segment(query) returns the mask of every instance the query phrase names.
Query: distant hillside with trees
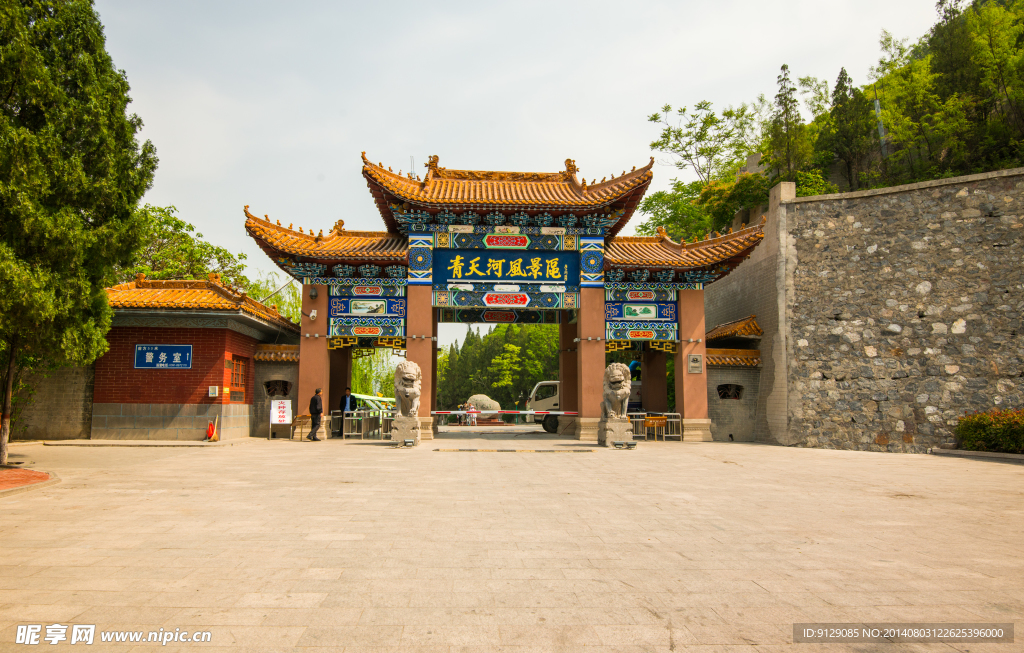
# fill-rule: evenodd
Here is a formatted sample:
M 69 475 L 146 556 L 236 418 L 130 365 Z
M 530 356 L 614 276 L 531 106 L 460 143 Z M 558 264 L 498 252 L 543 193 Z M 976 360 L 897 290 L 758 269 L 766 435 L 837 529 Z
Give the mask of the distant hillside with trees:
M 883 31 L 880 39 L 881 57 L 870 70 L 868 84 L 859 85 L 841 68 L 834 83 L 811 76 L 794 78 L 786 64 L 781 67 L 774 99 L 764 97 L 717 112 L 710 101 L 700 101 L 691 108 L 666 105 L 648 119 L 662 128 L 651 148 L 668 158 L 678 170 L 696 173 L 696 182 L 673 180 L 672 189 L 649 194 L 639 209 L 647 216 L 636 232 L 652 236 L 661 225 L 675 238 L 688 240 L 727 229 L 737 212 L 766 204 L 769 188 L 781 181 L 796 181 L 797 196 L 876 188 L 1021 166 L 1024 161 L 1024 0 L 938 0 L 936 24 L 914 44 Z M 755 171 L 748 168 L 748 160 L 758 163 Z

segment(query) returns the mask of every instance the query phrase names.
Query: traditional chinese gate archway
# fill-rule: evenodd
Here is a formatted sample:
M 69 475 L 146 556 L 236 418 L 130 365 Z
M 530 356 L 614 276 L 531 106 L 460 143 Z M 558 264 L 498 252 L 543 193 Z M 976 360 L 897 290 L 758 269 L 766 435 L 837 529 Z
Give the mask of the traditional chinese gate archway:
M 299 397 L 308 398 L 317 386 L 334 394 L 352 367 L 341 338 L 354 338 L 356 346 L 404 346 L 408 359 L 417 362 L 423 371 L 423 394 L 433 399 L 420 402 L 420 417 L 426 427 L 436 406 L 436 342 L 438 318 L 456 320 L 467 311 L 506 313 L 518 319 L 532 311 L 558 311 L 560 328 L 560 377 L 565 410 L 576 410 L 580 416 L 563 424 L 582 440 L 596 441 L 606 353 L 638 340 L 646 342 L 645 364 L 655 378 L 669 354 L 676 358 L 676 410 L 683 415 L 685 439 L 710 440 L 704 355 L 703 286 L 725 275 L 746 258 L 763 237 L 761 225 L 694 243 L 674 243 L 662 229 L 655 237 L 615 237 L 628 221 L 650 183 L 653 163 L 598 182 L 578 179 L 575 161 L 567 160 L 564 172 L 532 173 L 450 170 L 438 166 L 438 157 L 430 157 L 424 178 L 370 163 L 363 154 L 363 174 L 388 231 L 352 232 L 339 220 L 331 231 L 314 235 L 247 214 L 246 230 L 277 265 L 304 283 Z M 386 288 L 377 294 L 360 294 L 360 288 Z M 659 394 L 653 382 L 648 394 Z

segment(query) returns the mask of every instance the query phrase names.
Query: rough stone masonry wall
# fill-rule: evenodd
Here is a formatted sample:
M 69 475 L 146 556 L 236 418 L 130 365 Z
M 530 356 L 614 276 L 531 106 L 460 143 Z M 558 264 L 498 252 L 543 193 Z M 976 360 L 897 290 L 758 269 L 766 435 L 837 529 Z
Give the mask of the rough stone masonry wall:
M 59 368 L 48 374 L 35 374 L 26 380 L 33 391 L 18 398 L 25 402 L 15 414 L 16 418 L 12 425 L 11 437 L 15 440 L 57 440 L 90 438 L 94 377 L 93 366 Z
M 789 435 L 800 446 L 887 451 L 923 452 L 929 447 L 951 445 L 957 419 L 967 411 L 1022 406 L 1024 343 L 1021 336 L 1021 311 L 1024 306 L 1024 271 L 1021 266 L 1024 206 L 1024 168 L 872 191 L 799 199 L 785 204 L 791 262 L 787 267 L 787 307 L 790 402 Z

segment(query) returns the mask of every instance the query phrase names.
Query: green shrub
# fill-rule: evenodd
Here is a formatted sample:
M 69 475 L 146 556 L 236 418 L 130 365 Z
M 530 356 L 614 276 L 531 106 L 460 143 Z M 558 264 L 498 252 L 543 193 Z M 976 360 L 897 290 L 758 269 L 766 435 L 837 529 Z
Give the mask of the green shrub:
M 977 451 L 989 451 L 1020 454 L 1024 453 L 1024 410 L 994 410 L 990 412 L 969 414 L 960 419 L 956 428 L 956 434 L 962 449 Z

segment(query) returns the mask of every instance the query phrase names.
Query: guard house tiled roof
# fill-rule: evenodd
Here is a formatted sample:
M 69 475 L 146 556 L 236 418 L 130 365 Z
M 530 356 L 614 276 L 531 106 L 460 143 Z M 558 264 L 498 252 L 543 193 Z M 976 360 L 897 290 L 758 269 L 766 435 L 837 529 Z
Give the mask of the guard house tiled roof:
M 257 361 L 274 362 L 299 362 L 299 345 L 291 345 L 257 344 L 253 358 Z
M 395 173 L 381 164 L 372 163 L 362 154 L 364 176 L 388 229 L 394 232 L 401 230 L 390 209 L 390 203 L 408 203 L 428 212 L 446 209 L 454 211 L 469 210 L 506 210 L 545 211 L 553 213 L 588 212 L 610 207 L 622 210 L 623 214 L 609 230 L 609 235 L 614 235 L 626 224 L 653 178 L 653 158 L 645 167 L 590 183 L 577 179 L 578 169 L 572 159 L 566 159 L 566 170 L 552 173 L 457 170 L 439 167 L 437 155 L 429 157 L 427 174 L 421 179 L 410 174 Z
M 659 236 L 649 237 L 618 237 L 608 240 L 605 249 L 605 268 L 615 267 L 624 268 L 664 268 L 681 269 L 703 267 L 727 262 L 734 266 L 749 256 L 753 249 L 760 243 L 764 236 L 763 227 L 766 221 L 762 220 L 759 224 L 751 226 L 734 233 L 730 233 L 694 243 L 677 243 L 670 239 L 663 228 L 658 229 Z
M 720 325 L 707 332 L 705 338 L 708 342 L 725 338 L 744 337 L 758 338 L 764 335 L 763 331 L 756 321 L 756 315 L 751 315 L 742 319 Z
M 106 289 L 109 305 L 116 310 L 120 309 L 208 311 L 241 313 L 275 327 L 298 333 L 299 326 L 283 316 L 272 306 L 267 306 L 246 296 L 244 292 L 224 286 L 218 274 L 212 273 L 207 280 L 148 280 L 140 273 L 135 280 Z
M 349 231 L 344 229 L 344 221 L 338 220 L 329 233 L 324 235 L 322 230 L 314 237 L 312 230 L 308 233 L 281 226 L 279 221 L 275 225 L 266 215 L 263 220 L 251 214 L 247 204 L 244 210 L 246 218 L 245 228 L 247 232 L 274 261 L 282 254 L 336 262 L 373 263 L 405 263 L 407 256 L 408 241 L 406 237 L 396 233 L 369 231 Z
M 706 348 L 707 366 L 716 366 L 758 367 L 761 363 L 760 350 L 729 349 L 714 349 Z

